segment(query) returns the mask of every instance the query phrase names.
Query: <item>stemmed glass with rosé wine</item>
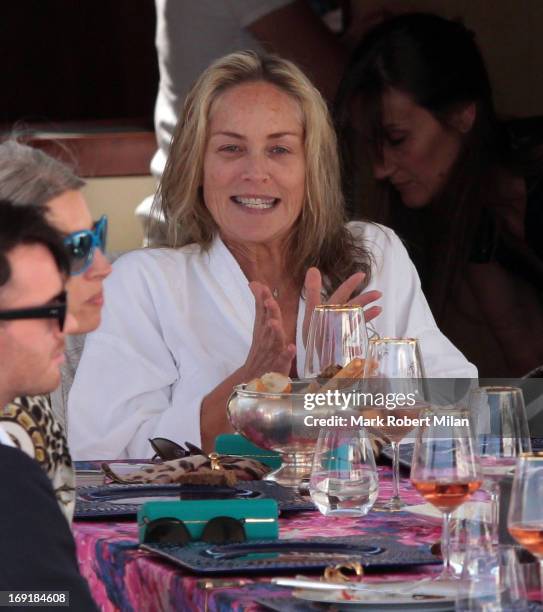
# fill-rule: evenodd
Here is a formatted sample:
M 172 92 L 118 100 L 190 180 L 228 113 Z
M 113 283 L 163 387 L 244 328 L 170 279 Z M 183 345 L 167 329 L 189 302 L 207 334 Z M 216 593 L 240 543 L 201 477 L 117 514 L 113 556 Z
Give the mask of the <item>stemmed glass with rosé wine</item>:
M 427 408 L 423 414 L 427 424 L 420 427 L 416 436 L 411 469 L 411 482 L 424 499 L 443 513 L 442 550 L 444 567 L 437 580 L 448 580 L 458 578 L 450 562 L 450 519 L 452 512 L 464 503 L 482 484 L 482 475 L 476 452 L 475 443 L 468 412 L 454 407 Z
M 366 398 L 374 398 L 375 402 L 367 400 L 360 410 L 364 417 L 371 420 L 376 424 L 369 427 L 370 431 L 391 444 L 393 452 L 393 488 L 392 497 L 384 503 L 376 504 L 374 508 L 390 512 L 399 511 L 407 505 L 400 498 L 399 450 L 401 441 L 416 427 L 416 422 L 422 409 L 428 406 L 428 396 L 422 359 L 417 340 L 413 338 L 385 338 L 374 338 L 369 341 L 361 386 Z M 385 404 L 378 404 L 379 398 L 388 398 Z
M 540 572 L 543 579 L 543 453 L 525 453 L 520 456 L 516 465 L 508 517 L 508 529 L 512 537 L 521 545 L 538 558 L 540 565 Z

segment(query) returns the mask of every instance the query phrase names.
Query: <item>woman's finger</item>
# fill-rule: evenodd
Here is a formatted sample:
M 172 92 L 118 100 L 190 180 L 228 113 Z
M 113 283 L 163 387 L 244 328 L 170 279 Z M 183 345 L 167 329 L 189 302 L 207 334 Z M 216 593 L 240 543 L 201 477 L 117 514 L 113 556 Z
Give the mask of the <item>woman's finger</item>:
M 368 322 L 374 319 L 381 314 L 382 310 L 382 308 L 378 306 L 374 306 L 369 308 L 364 311 L 364 317 L 366 322 Z
M 276 319 L 269 319 L 266 324 L 266 326 L 270 333 L 270 338 L 272 345 L 273 349 L 277 352 L 281 351 L 285 348 L 286 344 L 286 335 L 283 327 L 281 323 Z
M 257 330 L 264 324 L 265 318 L 265 310 L 264 301 L 262 297 L 264 286 L 260 282 L 254 281 L 249 283 L 249 287 L 255 299 L 255 319 L 253 329 L 253 334 Z
M 265 299 L 264 304 L 266 308 L 267 318 L 275 319 L 282 322 L 282 314 L 279 305 L 276 300 L 272 297 Z
M 286 334 L 284 328 L 282 314 L 280 307 L 277 301 L 271 296 L 265 300 L 265 304 L 267 316 L 267 323 L 273 323 L 273 327 L 279 344 L 278 347 L 282 350 L 286 344 Z
M 336 290 L 327 301 L 327 303 L 334 304 L 343 304 L 347 303 L 356 289 L 361 284 L 365 277 L 365 272 L 357 272 L 344 281 Z
M 281 352 L 276 360 L 274 367 L 277 371 L 288 376 L 292 366 L 292 362 L 295 356 L 296 352 L 296 348 L 294 344 L 288 344 Z
M 306 302 L 308 305 L 315 306 L 321 301 L 322 279 L 320 272 L 317 267 L 312 267 L 307 270 L 304 282 L 304 290 Z
M 353 305 L 366 306 L 372 302 L 376 301 L 382 297 L 382 292 L 377 290 L 373 290 L 363 293 L 359 294 L 347 302 L 349 305 Z
M 372 290 L 358 295 L 347 303 L 350 305 L 358 305 L 364 307 L 378 299 L 382 297 L 382 292 L 376 290 Z M 382 312 L 382 307 L 375 305 L 364 310 L 365 321 L 368 322 L 374 319 Z
M 315 306 L 322 302 L 321 292 L 322 290 L 322 278 L 319 270 L 315 267 L 310 267 L 306 273 L 304 283 L 305 305 L 305 313 L 302 332 L 304 343 L 306 342 L 309 330 L 311 316 Z
M 279 305 L 276 300 L 272 297 L 271 297 L 265 301 L 265 304 L 267 316 L 267 322 L 272 321 L 277 322 L 277 330 L 280 334 L 280 336 L 286 344 L 286 334 L 284 330 L 284 326 L 283 322 L 282 313 Z

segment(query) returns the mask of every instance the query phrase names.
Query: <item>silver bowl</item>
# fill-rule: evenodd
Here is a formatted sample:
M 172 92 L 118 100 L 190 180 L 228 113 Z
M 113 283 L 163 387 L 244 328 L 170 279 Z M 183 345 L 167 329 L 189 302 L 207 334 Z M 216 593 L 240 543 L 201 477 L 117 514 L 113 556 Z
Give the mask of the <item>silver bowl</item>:
M 244 384 L 236 386 L 227 406 L 227 413 L 230 421 L 236 431 L 261 448 L 278 452 L 281 456 L 282 466 L 269 474 L 265 478 L 289 487 L 298 488 L 310 475 L 315 445 L 320 431 L 320 427 L 306 424 L 305 417 L 324 418 L 334 415 L 334 406 L 316 407 L 310 411 L 304 407 L 304 391 L 309 383 L 305 381 L 294 381 L 292 385 L 292 393 L 276 393 L 247 391 Z

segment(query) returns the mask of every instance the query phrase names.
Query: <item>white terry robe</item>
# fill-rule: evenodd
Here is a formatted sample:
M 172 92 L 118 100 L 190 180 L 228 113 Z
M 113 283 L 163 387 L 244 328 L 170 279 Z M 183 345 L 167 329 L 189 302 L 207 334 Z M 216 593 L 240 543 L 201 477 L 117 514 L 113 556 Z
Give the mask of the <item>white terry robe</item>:
M 152 454 L 148 439 L 157 436 L 200 444 L 200 406 L 203 398 L 216 386 L 244 363 L 250 347 L 255 314 L 254 299 L 242 270 L 218 236 L 206 253 L 195 244 L 178 249 L 145 249 L 128 253 L 115 262 L 113 273 L 105 282 L 105 304 L 100 328 L 88 337 L 69 398 L 68 440 L 74 459 L 146 458 Z M 352 232 L 362 237 L 376 259 L 368 289 L 378 289 L 384 293 L 380 303 L 384 310 L 374 322 L 375 330 L 382 336 L 419 338 L 427 377 L 477 377 L 477 371 L 438 329 L 420 287 L 419 277 L 402 243 L 392 230 L 380 225 L 356 222 L 349 225 Z M 296 337 L 298 373 L 303 373 L 305 353 L 301 335 L 306 303 L 300 298 Z

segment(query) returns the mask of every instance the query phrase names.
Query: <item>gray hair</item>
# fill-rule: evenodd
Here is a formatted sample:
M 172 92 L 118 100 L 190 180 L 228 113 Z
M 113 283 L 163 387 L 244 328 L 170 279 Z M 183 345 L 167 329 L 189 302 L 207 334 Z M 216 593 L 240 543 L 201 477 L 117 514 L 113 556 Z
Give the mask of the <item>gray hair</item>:
M 85 185 L 85 181 L 76 175 L 70 167 L 39 150 L 11 139 L 0 144 L 0 199 L 10 201 L 17 205 L 30 204 L 43 206 L 49 201 L 67 191 L 80 189 Z

